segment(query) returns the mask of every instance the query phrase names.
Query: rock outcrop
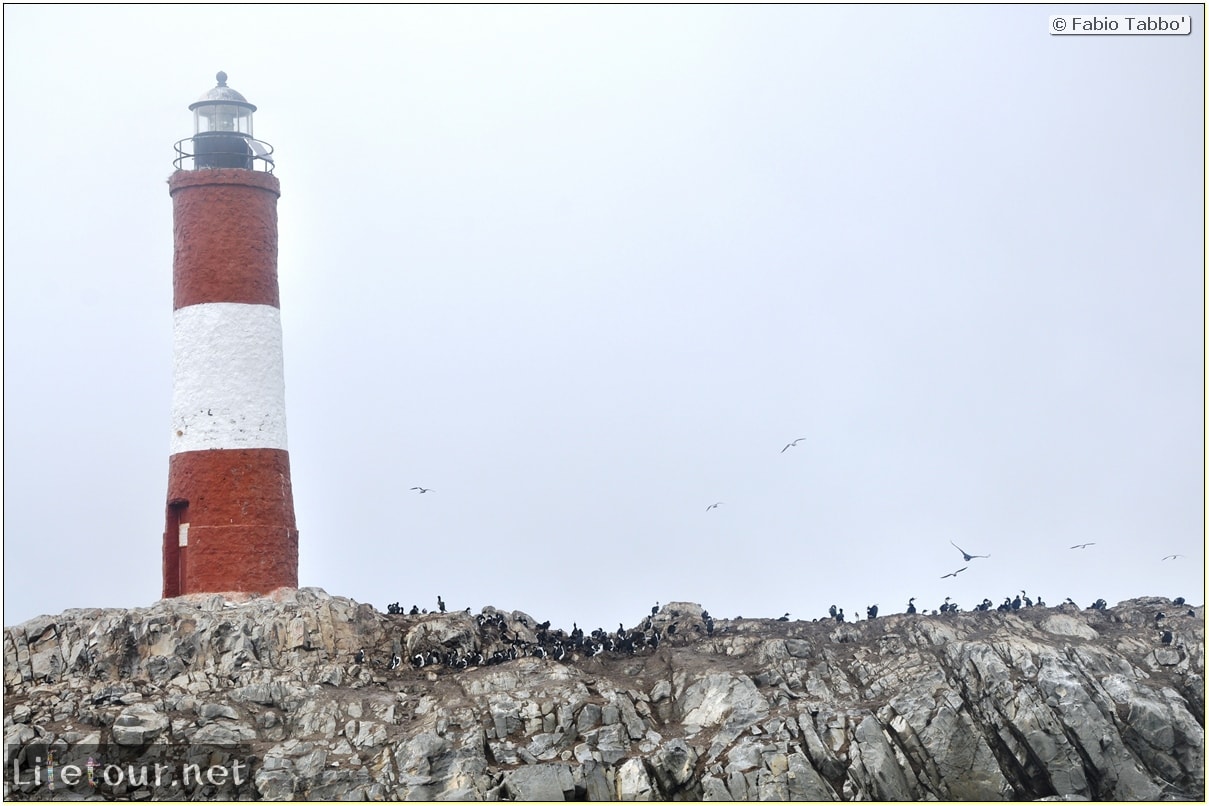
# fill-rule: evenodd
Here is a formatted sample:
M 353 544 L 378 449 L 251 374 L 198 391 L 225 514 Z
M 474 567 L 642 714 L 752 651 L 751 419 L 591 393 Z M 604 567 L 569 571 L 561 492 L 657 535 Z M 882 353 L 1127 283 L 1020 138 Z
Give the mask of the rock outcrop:
M 1132 600 L 1107 609 L 1048 608 L 883 617 L 856 623 L 709 619 L 698 604 L 672 603 L 630 630 L 629 642 L 613 633 L 575 639 L 519 612 L 395 615 L 311 588 L 241 601 L 220 595 L 181 597 L 138 610 L 72 610 L 5 629 L 5 786 L 8 799 L 95 798 L 450 800 L 1204 800 L 1204 612 L 1158 598 Z M 217 779 L 151 783 L 130 775 L 103 776 L 100 764 L 151 757 L 229 766 Z M 60 766 L 97 759 L 95 782 L 46 786 L 50 753 Z

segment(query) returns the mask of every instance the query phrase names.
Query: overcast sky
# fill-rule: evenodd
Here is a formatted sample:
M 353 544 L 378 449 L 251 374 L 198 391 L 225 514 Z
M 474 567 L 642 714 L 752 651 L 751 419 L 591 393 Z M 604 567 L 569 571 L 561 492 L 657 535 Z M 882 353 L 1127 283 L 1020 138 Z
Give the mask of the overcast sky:
M 147 607 L 160 595 L 172 380 L 172 209 L 167 187 L 176 141 L 193 134 L 189 104 L 213 87 L 218 70 L 256 106 L 255 135 L 276 147 L 288 435 L 300 546 L 300 584 L 377 605 L 516 608 L 565 628 L 634 625 L 656 602 L 697 601 L 717 616 L 818 618 L 834 603 L 852 615 L 877 602 L 883 614 L 955 600 L 964 610 L 1024 591 L 1051 604 L 1158 595 L 1204 602 L 1204 7 L 1148 7 L 1194 17 L 1191 37 L 1051 37 L 1050 13 L 1130 13 L 1130 7 L 642 7 L 4 6 L 4 625 L 76 607 Z M 950 542 L 988 558 L 966 562 Z

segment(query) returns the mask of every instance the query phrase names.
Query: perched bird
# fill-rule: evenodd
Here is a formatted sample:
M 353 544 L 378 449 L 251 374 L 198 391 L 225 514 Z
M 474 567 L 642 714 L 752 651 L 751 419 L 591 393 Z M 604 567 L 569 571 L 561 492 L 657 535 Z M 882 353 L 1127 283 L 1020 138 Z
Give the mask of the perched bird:
M 390 670 L 394 670 L 398 668 L 401 662 L 400 657 L 396 654 L 392 654 L 392 656 L 388 668 Z
M 359 649 L 355 655 L 354 659 L 355 663 L 359 664 L 363 664 L 366 658 L 366 655 L 363 649 Z
M 1173 633 L 1169 630 L 1163 630 L 1161 634 L 1161 640 L 1162 644 L 1166 645 L 1170 645 L 1172 643 Z
M 786 445 L 782 448 L 781 453 L 784 453 L 788 448 L 796 446 L 800 442 L 806 438 L 798 438 L 791 442 Z
M 789 619 L 789 615 L 790 615 L 787 611 L 783 616 L 778 618 L 777 621 L 788 621 Z
M 419 491 L 420 494 L 423 494 L 433 490 L 431 488 L 427 488 L 417 486 L 409 489 Z
M 444 613 L 446 612 L 445 604 L 440 595 L 438 595 L 437 600 L 439 612 Z
M 712 509 L 716 508 L 721 504 L 724 502 L 715 502 L 707 507 L 707 512 Z
M 1095 542 L 1090 542 L 1086 543 L 1079 544 L 1069 547 L 1072 549 L 1081 549 L 1091 545 L 1095 545 Z
M 651 614 L 652 616 L 657 615 L 660 608 L 660 606 L 658 602 L 657 601 L 656 605 L 651 608 Z
M 1163 562 L 1169 559 L 1181 558 L 1185 556 L 1181 554 L 1172 554 L 1162 558 Z
M 952 545 L 957 548 L 962 554 L 964 560 L 968 562 L 975 558 L 989 558 L 990 555 L 974 555 L 967 552 L 963 549 L 951 541 L 950 541 Z
M 909 601 L 908 607 L 906 611 L 909 614 L 914 614 L 917 612 L 916 608 L 914 604 L 914 596 Z
M 956 577 L 960 573 L 965 570 L 967 570 L 968 566 L 957 570 L 957 571 L 944 575 L 940 578 L 942 579 L 950 577 Z

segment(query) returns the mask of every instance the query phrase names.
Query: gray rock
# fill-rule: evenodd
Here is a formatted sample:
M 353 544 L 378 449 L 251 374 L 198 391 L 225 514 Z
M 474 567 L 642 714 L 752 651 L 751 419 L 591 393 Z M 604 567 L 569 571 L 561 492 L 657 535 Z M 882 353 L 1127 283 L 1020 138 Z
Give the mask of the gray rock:
M 666 800 L 684 789 L 692 782 L 698 757 L 697 752 L 682 739 L 675 739 L 670 741 L 650 757 L 650 766 L 658 785 Z
M 169 725 L 168 717 L 156 710 L 152 703 L 137 703 L 123 709 L 112 725 L 113 739 L 117 744 L 127 746 L 136 746 L 145 744 L 157 738 Z
M 535 766 L 525 767 L 505 772 L 503 778 L 503 787 L 510 799 L 518 801 L 561 801 L 573 799 L 575 792 L 575 784 L 569 767 L 565 764 L 543 764 Z
M 646 801 L 653 800 L 655 792 L 649 775 L 641 758 L 629 758 L 621 764 L 616 773 L 616 799 L 620 801 Z

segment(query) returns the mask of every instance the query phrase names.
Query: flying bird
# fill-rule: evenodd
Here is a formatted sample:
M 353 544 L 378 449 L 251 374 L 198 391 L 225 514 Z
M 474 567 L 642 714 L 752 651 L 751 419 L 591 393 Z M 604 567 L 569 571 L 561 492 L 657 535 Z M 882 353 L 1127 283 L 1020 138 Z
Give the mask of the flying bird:
M 1070 549 L 1081 549 L 1091 545 L 1095 545 L 1095 542 L 1090 542 L 1088 543 L 1078 544 L 1070 547 Z
M 427 492 L 432 491 L 431 488 L 426 488 L 417 486 L 409 489 L 414 490 L 418 490 L 421 495 Z
M 967 552 L 963 549 L 951 541 L 950 541 L 952 545 L 957 548 L 962 554 L 964 560 L 968 562 L 975 558 L 989 558 L 990 555 L 974 555 Z
M 968 566 L 957 570 L 949 574 L 944 575 L 940 578 L 942 579 L 950 577 L 956 577 L 960 573 L 965 570 L 967 570 Z
M 707 507 L 707 512 L 710 510 L 715 508 L 724 502 L 717 502 L 712 504 Z
M 781 453 L 784 453 L 788 448 L 796 446 L 800 442 L 806 438 L 799 438 L 789 443 L 782 449 Z
M 1185 555 L 1177 554 L 1172 554 L 1162 558 L 1163 561 L 1170 559 L 1181 558 Z

